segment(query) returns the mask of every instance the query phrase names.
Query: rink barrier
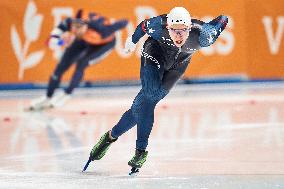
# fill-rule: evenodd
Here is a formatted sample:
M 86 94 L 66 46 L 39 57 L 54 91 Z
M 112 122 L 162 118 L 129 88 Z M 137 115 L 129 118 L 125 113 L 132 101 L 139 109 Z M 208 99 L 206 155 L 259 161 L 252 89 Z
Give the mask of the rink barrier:
M 269 79 L 278 78 L 284 79 L 284 66 L 283 62 L 284 52 L 284 0 L 272 0 L 268 2 L 264 0 L 247 0 L 233 1 L 221 0 L 213 2 L 209 0 L 201 0 L 197 1 L 189 0 L 171 1 L 149 0 L 137 1 L 131 0 L 109 1 L 64 1 L 52 0 L 46 1 L 32 0 L 7 1 L 3 0 L 0 3 L 0 16 L 6 19 L 1 20 L 0 34 L 2 49 L 0 59 L 0 83 L 46 83 L 53 72 L 62 52 L 61 48 L 51 50 L 46 46 L 46 42 L 53 28 L 65 17 L 74 16 L 79 8 L 96 12 L 113 19 L 119 19 L 124 18 L 130 21 L 128 25 L 123 31 L 116 32 L 116 45 L 114 50 L 99 63 L 87 69 L 83 76 L 85 80 L 96 81 L 114 81 L 139 80 L 140 55 L 143 39 L 140 40 L 135 51 L 129 54 L 125 54 L 123 49 L 126 38 L 133 33 L 136 26 L 144 19 L 166 13 L 175 6 L 183 6 L 188 9 L 193 17 L 207 22 L 221 14 L 228 15 L 229 21 L 226 28 L 212 46 L 202 49 L 194 55 L 188 69 L 184 73 L 185 77 L 197 78 L 212 77 L 223 75 L 246 75 L 249 79 L 254 78 L 260 79 L 265 78 Z M 62 77 L 62 81 L 67 82 L 73 74 L 72 68 Z
M 237 78 L 222 78 L 218 79 L 186 79 L 180 80 L 177 84 L 177 85 L 182 84 L 190 85 L 199 84 L 220 84 L 229 83 L 227 84 L 234 83 L 255 83 L 276 82 L 283 82 L 284 80 L 284 79 L 275 78 L 269 79 L 253 79 L 249 80 Z M 135 86 L 140 86 L 140 81 L 134 80 L 130 81 L 111 81 L 113 82 L 106 81 L 96 82 L 86 81 L 81 84 L 78 88 L 98 88 L 103 87 L 101 88 L 114 87 L 121 87 L 128 86 L 126 87 Z M 46 89 L 48 84 L 44 83 L 39 84 L 37 83 L 11 83 L 9 84 L 0 84 L 0 90 L 25 90 L 42 89 Z M 67 83 L 65 83 L 59 88 L 65 88 L 67 85 Z

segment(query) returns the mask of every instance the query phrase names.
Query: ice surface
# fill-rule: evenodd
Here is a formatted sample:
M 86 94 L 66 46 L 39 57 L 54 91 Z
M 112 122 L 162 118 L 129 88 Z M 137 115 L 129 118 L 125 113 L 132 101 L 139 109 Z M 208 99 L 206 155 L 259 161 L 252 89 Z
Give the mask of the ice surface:
M 137 177 L 128 177 L 130 168 L 127 164 L 135 151 L 136 129 L 132 130 L 124 135 L 115 142 L 102 160 L 92 162 L 85 173 L 81 172 L 88 158 L 91 148 L 103 133 L 111 128 L 119 119 L 123 112 L 129 108 L 138 88 L 77 90 L 73 99 L 64 107 L 43 112 L 27 112 L 23 111 L 33 97 L 41 94 L 29 91 L 24 96 L 22 92 L 12 93 L 4 91 L 0 92 L 0 188 L 105 188 L 109 189 L 126 188 L 185 188 L 193 189 L 222 188 L 227 189 L 242 188 L 257 189 L 284 188 L 284 83 L 273 84 L 245 85 L 241 84 L 221 85 L 179 86 L 157 106 L 155 113 L 155 123 L 150 138 L 148 150 L 149 154 L 147 161 Z

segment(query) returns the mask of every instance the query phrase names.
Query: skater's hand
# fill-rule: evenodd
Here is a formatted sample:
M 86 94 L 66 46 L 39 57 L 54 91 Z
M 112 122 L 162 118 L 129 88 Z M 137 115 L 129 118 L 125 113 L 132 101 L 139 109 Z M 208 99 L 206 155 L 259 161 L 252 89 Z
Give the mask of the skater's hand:
M 60 36 L 51 36 L 48 41 L 48 46 L 51 50 L 55 50 L 59 48 L 65 49 L 66 48 L 70 46 L 73 42 L 75 38 L 75 36 L 70 33 L 67 32 L 63 34 L 59 37 Z
M 60 48 L 64 45 L 64 41 L 61 37 L 64 32 L 65 31 L 63 31 L 59 28 L 54 28 L 51 32 L 49 37 L 46 43 L 48 47 L 52 50 L 54 50 Z
M 52 50 L 54 50 L 64 45 L 64 41 L 60 38 L 58 37 L 50 37 L 48 41 L 48 47 Z
M 68 48 L 74 41 L 76 37 L 73 33 L 69 32 L 65 32 L 65 33 L 61 35 L 61 39 L 63 40 L 62 48 Z
M 136 47 L 136 43 L 135 45 L 132 41 L 132 36 L 129 36 L 126 41 L 125 44 L 125 50 L 124 48 L 125 53 L 129 53 L 134 51 Z

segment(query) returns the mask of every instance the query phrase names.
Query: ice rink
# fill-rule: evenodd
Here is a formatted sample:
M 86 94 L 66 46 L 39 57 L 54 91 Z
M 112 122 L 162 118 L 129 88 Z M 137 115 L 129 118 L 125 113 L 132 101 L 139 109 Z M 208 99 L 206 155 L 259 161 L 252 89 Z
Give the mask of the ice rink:
M 113 87 L 85 89 L 78 89 L 72 99 L 63 107 L 42 112 L 27 112 L 23 110 L 31 100 L 45 93 L 43 90 L 21 91 L 0 91 L 0 188 L 73 188 L 112 189 L 127 188 L 150 189 L 154 188 L 219 189 L 284 189 L 284 82 L 265 83 L 181 85 L 177 86 L 165 99 L 158 104 L 155 113 L 155 122 L 148 146 L 149 154 L 146 162 L 137 177 L 127 176 L 130 168 L 127 164 L 135 152 L 136 128 L 121 137 L 115 142 L 102 160 L 93 162 L 85 173 L 80 172 L 88 158 L 90 150 L 102 134 L 113 127 L 122 115 L 130 106 L 139 88 L 135 87 Z

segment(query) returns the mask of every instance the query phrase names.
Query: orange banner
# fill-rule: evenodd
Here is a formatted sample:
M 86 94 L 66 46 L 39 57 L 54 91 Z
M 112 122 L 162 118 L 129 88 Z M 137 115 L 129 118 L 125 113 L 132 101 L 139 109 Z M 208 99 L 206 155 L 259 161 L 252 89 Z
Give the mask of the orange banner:
M 226 29 L 213 46 L 203 49 L 194 56 L 190 65 L 185 74 L 186 77 L 191 77 L 240 76 L 251 78 L 284 78 L 284 1 L 278 0 L 271 0 L 267 5 L 267 1 L 261 0 L 257 1 L 253 0 L 231 1 L 221 0 L 213 2 L 209 0 L 195 1 L 191 0 L 173 1 L 167 0 L 162 2 L 158 0 L 126 0 L 114 1 L 110 0 L 98 1 L 73 1 L 51 0 L 47 1 L 35 0 L 17 0 L 13 1 L 0 1 L 1 10 L 0 15 L 2 19 L 0 30 L 1 47 L 0 64 L 0 83 L 23 82 L 47 82 L 55 67 L 58 60 L 58 52 L 49 50 L 45 44 L 50 32 L 60 21 L 63 17 L 73 16 L 79 8 L 100 13 L 107 17 L 115 19 L 125 18 L 129 20 L 128 28 L 116 33 L 117 41 L 116 46 L 112 53 L 99 63 L 86 69 L 85 79 L 94 81 L 105 80 L 120 80 L 139 79 L 139 57 L 140 47 L 132 55 L 127 55 L 122 51 L 126 37 L 131 34 L 139 23 L 146 18 L 166 13 L 175 6 L 183 6 L 188 9 L 193 17 L 206 21 L 222 14 L 229 16 L 229 23 Z M 65 74 L 64 81 L 71 77 L 73 69 Z M 142 45 L 142 40 L 138 46 Z

